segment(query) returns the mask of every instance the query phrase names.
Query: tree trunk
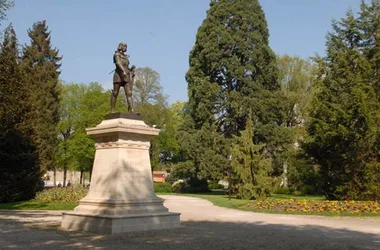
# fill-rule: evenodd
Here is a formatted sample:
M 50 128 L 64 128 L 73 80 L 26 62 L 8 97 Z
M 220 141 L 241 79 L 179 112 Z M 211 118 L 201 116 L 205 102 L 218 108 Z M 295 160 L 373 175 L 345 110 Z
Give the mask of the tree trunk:
M 66 185 L 67 170 L 67 169 L 66 165 L 63 170 L 63 187 L 67 186 Z
M 287 169 L 288 168 L 286 160 L 283 164 L 283 170 L 282 181 L 281 185 L 282 184 L 281 186 L 284 187 L 288 187 Z
M 54 166 L 53 171 L 53 184 L 55 188 L 56 186 L 56 169 Z
M 80 170 L 80 183 L 81 185 L 84 184 L 83 181 L 83 170 Z
M 91 184 L 92 172 L 92 166 L 89 173 L 89 181 Z

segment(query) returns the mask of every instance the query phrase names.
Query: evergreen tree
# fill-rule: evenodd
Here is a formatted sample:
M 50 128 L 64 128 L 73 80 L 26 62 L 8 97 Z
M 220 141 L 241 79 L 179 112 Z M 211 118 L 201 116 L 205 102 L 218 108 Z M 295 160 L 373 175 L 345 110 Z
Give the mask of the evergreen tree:
M 18 61 L 17 37 L 11 25 L 5 31 L 4 41 L 1 47 L 0 56 L 0 163 L 0 202 L 5 202 L 31 199 L 40 188 L 40 172 L 36 162 L 35 148 L 31 142 L 29 135 L 22 130 L 23 124 L 25 124 L 27 118 L 26 101 L 23 95 L 24 87 L 21 83 L 21 79 Z
M 333 31 L 327 36 L 327 57 L 317 59 L 320 71 L 316 86 L 316 92 L 312 104 L 311 117 L 307 129 L 310 136 L 305 144 L 305 149 L 315 160 L 320 166 L 323 188 L 328 199 L 368 199 L 372 196 L 368 191 L 368 164 L 371 160 L 373 150 L 376 144 L 376 107 L 377 109 L 373 80 L 374 71 L 368 57 L 363 51 L 362 31 L 367 29 L 360 26 L 358 20 L 350 10 L 345 17 L 339 22 L 333 21 Z M 371 184 L 379 185 L 379 178 L 376 182 L 372 179 Z
M 1 20 L 2 22 L 5 18 L 6 20 L 6 11 L 12 7 L 14 6 L 14 4 L 12 0 L 0 0 L 0 26 L 1 24 Z M 0 32 L 0 36 L 2 34 L 1 30 Z
M 193 166 L 195 176 L 199 173 L 213 173 L 213 176 L 224 176 L 230 169 L 227 157 L 231 149 L 229 141 L 235 136 L 239 136 L 241 131 L 245 129 L 248 111 L 252 112 L 252 120 L 256 128 L 255 141 L 265 143 L 265 152 L 272 155 L 283 142 L 283 138 L 274 140 L 280 134 L 287 135 L 279 125 L 283 124 L 285 117 L 282 108 L 284 99 L 280 92 L 280 86 L 277 79 L 276 57 L 269 46 L 269 34 L 264 14 L 258 0 L 228 0 L 220 1 L 211 1 L 207 16 L 198 30 L 195 44 L 190 54 L 190 67 L 186 75 L 189 99 L 188 108 L 188 114 L 180 136 L 188 162 L 188 166 Z M 214 160 L 213 164 L 204 164 L 203 160 Z
M 261 200 L 266 199 L 270 194 L 272 186 L 272 178 L 269 176 L 272 169 L 271 164 L 271 159 L 266 157 L 263 150 L 264 148 L 264 144 L 255 145 L 253 141 L 254 131 L 252 120 L 248 118 L 246 128 L 242 133 L 240 137 L 235 137 L 236 141 L 232 150 L 232 165 L 241 182 L 238 186 L 238 196 L 244 199 L 251 199 L 253 198 Z
M 380 121 L 380 0 L 372 0 L 369 5 L 362 1 L 360 13 L 358 20 L 358 24 L 362 41 L 360 45 L 360 49 L 367 58 L 371 66 L 371 75 L 368 84 L 373 87 L 374 91 L 375 100 L 373 104 L 374 116 L 375 122 L 376 140 L 371 151 L 371 155 L 367 165 L 365 180 L 366 184 L 366 191 L 364 195 L 369 199 L 376 200 L 380 200 Z
M 30 103 L 29 122 L 28 127 L 32 136 L 33 143 L 36 145 L 38 156 L 38 162 L 42 170 L 53 169 L 54 153 L 57 142 L 57 133 L 56 126 L 59 120 L 59 106 L 60 96 L 59 70 L 61 57 L 58 56 L 58 50 L 51 47 L 51 38 L 45 20 L 34 24 L 32 29 L 28 30 L 28 34 L 31 40 L 31 44 L 24 46 L 23 50 L 22 61 L 23 85 Z

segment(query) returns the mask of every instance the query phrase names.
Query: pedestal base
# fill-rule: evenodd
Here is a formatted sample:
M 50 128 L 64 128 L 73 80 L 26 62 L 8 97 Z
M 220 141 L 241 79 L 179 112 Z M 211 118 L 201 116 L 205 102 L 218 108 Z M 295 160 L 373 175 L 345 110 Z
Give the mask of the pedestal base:
M 103 234 L 114 234 L 128 232 L 152 230 L 175 228 L 180 226 L 180 213 L 168 213 L 170 212 L 163 213 L 144 215 L 126 215 L 122 216 L 108 215 L 100 215 L 82 214 L 74 212 L 65 212 L 63 215 L 63 219 L 61 227 L 66 230 L 80 231 L 84 231 Z
M 163 201 L 156 196 L 154 192 L 152 174 L 149 155 L 150 141 L 153 136 L 158 135 L 159 130 L 149 127 L 135 114 L 117 114 L 109 114 L 106 119 L 94 128 L 87 129 L 87 135 L 94 136 L 96 149 L 91 181 L 88 193 L 84 198 L 80 200 L 80 204 L 71 212 L 64 212 L 61 228 L 67 230 L 76 230 L 107 234 L 113 234 L 125 232 L 172 228 L 179 226 L 180 214 L 176 213 L 170 213 L 163 205 Z

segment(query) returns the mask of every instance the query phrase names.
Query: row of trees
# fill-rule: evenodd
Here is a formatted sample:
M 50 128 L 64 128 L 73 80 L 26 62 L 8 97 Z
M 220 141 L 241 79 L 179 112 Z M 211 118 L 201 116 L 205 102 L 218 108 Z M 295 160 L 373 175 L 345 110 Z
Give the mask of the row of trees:
M 0 54 L 0 127 L 0 140 L 1 181 L 0 187 L 2 191 L 0 195 L 0 201 L 25 199 L 32 198 L 37 190 L 41 187 L 40 179 L 42 170 L 46 170 L 53 166 L 56 141 L 56 125 L 59 120 L 59 102 L 60 88 L 58 78 L 61 58 L 58 51 L 51 47 L 50 36 L 45 22 L 36 22 L 28 32 L 31 42 L 23 46 L 20 54 L 15 32 L 11 24 L 6 28 Z M 1 1 L 2 8 L 11 6 L 8 1 Z
M 147 124 L 161 129 L 160 135 L 152 140 L 150 152 L 153 169 L 165 169 L 171 172 L 171 181 L 185 178 L 186 191 L 205 191 L 208 181 L 228 180 L 234 193 L 239 197 L 249 199 L 264 199 L 280 186 L 293 188 L 306 193 L 324 193 L 328 199 L 379 199 L 380 190 L 380 142 L 379 23 L 380 1 L 373 0 L 368 4 L 362 3 L 358 15 L 348 12 L 346 17 L 333 24 L 333 30 L 327 37 L 326 57 L 315 57 L 312 61 L 290 56 L 276 56 L 269 46 L 269 33 L 265 17 L 258 0 L 212 0 L 206 18 L 198 31 L 195 44 L 190 54 L 190 67 L 186 75 L 189 101 L 169 105 L 161 87 L 159 74 L 150 68 L 137 68 L 134 90 L 135 105 Z M 105 91 L 99 83 L 83 84 L 64 84 L 59 81 L 60 56 L 57 49 L 50 47 L 50 36 L 45 22 L 38 22 L 27 32 L 32 41 L 19 52 L 15 34 L 11 26 L 6 29 L 0 53 L 0 120 L 0 161 L 6 163 L 2 165 L 0 190 L 8 190 L 0 195 L 0 201 L 31 198 L 38 188 L 41 175 L 46 170 L 64 169 L 65 174 L 68 169 L 91 172 L 94 153 L 93 140 L 85 134 L 85 128 L 96 126 L 109 111 L 109 91 Z M 126 110 L 123 98 L 118 97 L 117 111 Z
M 85 172 L 91 173 L 94 154 L 94 140 L 86 135 L 85 128 L 92 127 L 98 124 L 109 111 L 109 104 L 110 92 L 104 90 L 99 83 L 81 84 L 65 84 L 59 80 L 61 57 L 58 50 L 51 45 L 51 37 L 45 20 L 34 24 L 28 31 L 30 43 L 22 46 L 20 50 L 14 29 L 10 24 L 5 30 L 0 50 L 0 158 L 1 166 L 0 191 L 0 202 L 22 200 L 33 198 L 36 192 L 42 188 L 42 176 L 46 171 L 51 170 L 55 173 L 58 169 L 62 169 L 64 173 L 63 185 L 66 185 L 66 176 L 67 170 L 76 170 L 81 172 L 81 181 Z M 165 129 L 153 143 L 151 153 L 154 165 L 158 164 L 166 152 L 174 152 L 177 146 L 175 138 L 170 135 L 175 127 L 168 125 L 167 119 L 174 120 L 167 104 L 167 96 L 163 95 L 159 74 L 150 68 L 137 68 L 136 73 L 136 81 L 134 91 L 134 95 L 137 111 L 141 112 L 147 123 Z M 0 0 L 0 21 L 5 18 L 6 10 L 14 5 L 11 1 Z M 124 98 L 118 98 L 117 111 L 125 110 Z M 56 179 L 54 173 L 53 180 L 56 185 Z
M 179 128 L 178 135 L 181 159 L 173 168 L 173 174 L 179 178 L 186 178 L 191 185 L 202 190 L 207 180 L 228 179 L 237 195 L 244 198 L 263 199 L 270 194 L 274 187 L 290 185 L 309 193 L 318 192 L 325 194 L 328 199 L 379 199 L 380 190 L 379 89 L 379 75 L 380 1 L 374 0 L 367 4 L 363 0 L 358 16 L 348 10 L 346 17 L 333 22 L 333 31 L 328 34 L 326 56 L 313 58 L 313 62 L 287 56 L 276 57 L 268 44 L 269 34 L 264 14 L 258 1 L 247 0 L 227 1 L 212 0 L 204 23 L 198 29 L 195 44 L 190 54 L 190 66 L 187 76 L 189 101 L 184 111 L 184 121 Z

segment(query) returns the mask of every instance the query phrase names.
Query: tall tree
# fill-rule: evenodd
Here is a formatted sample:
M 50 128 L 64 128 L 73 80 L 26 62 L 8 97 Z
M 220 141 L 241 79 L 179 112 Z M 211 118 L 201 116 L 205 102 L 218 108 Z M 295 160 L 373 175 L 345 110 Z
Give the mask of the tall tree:
M 81 84 L 67 84 L 63 85 L 63 89 L 60 112 L 60 120 L 57 126 L 59 133 L 59 142 L 56 154 L 56 162 L 57 166 L 64 170 L 64 185 L 65 183 L 65 176 L 68 169 L 81 171 L 81 178 L 84 172 L 91 171 L 95 152 L 93 138 L 87 136 L 85 129 L 90 127 L 94 127 L 102 121 L 105 115 L 109 112 L 108 93 L 104 91 L 102 87 L 99 83 L 94 82 L 87 85 Z M 123 102 L 119 100 L 115 109 L 120 110 Z
M 25 88 L 21 83 L 20 71 L 18 61 L 18 45 L 16 36 L 11 24 L 6 30 L 0 53 L 0 163 L 0 202 L 23 200 L 31 199 L 40 188 L 40 170 L 36 164 L 36 158 L 35 149 L 28 133 L 22 129 L 27 119 L 27 109 L 26 111 L 27 101 L 24 97 L 23 92 Z
M 284 148 L 277 156 L 274 163 L 276 166 L 277 175 L 282 174 L 282 180 L 280 184 L 286 187 L 288 184 L 288 173 L 290 173 L 290 184 L 300 183 L 303 170 L 302 173 L 296 173 L 303 169 L 299 167 L 301 163 L 306 163 L 298 158 L 299 152 L 298 147 L 299 143 L 306 134 L 306 130 L 304 124 L 308 117 L 308 112 L 310 104 L 312 91 L 312 82 L 315 80 L 317 71 L 316 65 L 309 60 L 306 60 L 299 57 L 286 56 L 277 56 L 278 80 L 281 85 L 281 90 L 286 100 L 284 103 L 284 109 L 286 116 L 283 126 L 290 129 L 287 130 L 288 134 L 292 136 L 293 143 Z M 305 170 L 311 167 L 308 165 L 304 165 Z
M 348 11 L 346 17 L 333 22 L 333 31 L 327 36 L 327 54 L 325 58 L 317 58 L 319 65 L 319 77 L 316 82 L 316 92 L 312 104 L 311 117 L 307 129 L 310 136 L 305 144 L 305 149 L 315 160 L 320 166 L 323 186 L 323 190 L 329 199 L 369 199 L 378 196 L 378 194 L 369 192 L 368 185 L 379 186 L 379 175 L 368 183 L 368 163 L 372 161 L 373 165 L 379 169 L 379 165 L 373 158 L 372 152 L 376 145 L 376 111 L 378 107 L 373 84 L 379 78 L 374 78 L 374 70 L 367 55 L 363 51 L 363 41 L 362 34 L 371 29 L 372 23 L 367 23 L 365 27 L 360 27 L 358 20 L 351 11 Z M 379 2 L 373 1 L 374 5 Z
M 136 69 L 134 86 L 133 91 L 133 95 L 134 101 L 136 105 L 157 104 L 166 104 L 167 97 L 163 94 L 162 87 L 160 83 L 160 77 L 159 73 L 152 69 L 148 67 L 138 68 Z
M 361 32 L 362 42 L 360 45 L 360 49 L 367 58 L 371 66 L 371 73 L 369 85 L 373 86 L 375 98 L 373 109 L 375 110 L 374 116 L 375 122 L 376 138 L 369 161 L 367 164 L 366 179 L 366 194 L 367 198 L 375 200 L 380 200 L 380 121 L 380 0 L 371 0 L 370 4 L 366 4 L 363 0 L 361 4 L 360 14 L 358 18 L 358 25 Z
M 278 145 L 269 143 L 275 137 L 279 127 L 283 122 L 280 117 L 284 118 L 281 109 L 281 99 L 280 86 L 277 79 L 276 57 L 269 46 L 269 34 L 265 17 L 258 0 L 213 0 L 210 4 L 207 16 L 198 30 L 195 44 L 190 54 L 190 67 L 186 76 L 188 87 L 189 102 L 188 107 L 188 117 L 186 117 L 181 139 L 195 144 L 184 145 L 188 160 L 195 169 L 195 174 L 216 171 L 221 175 L 225 174 L 229 167 L 227 156 L 230 151 L 228 141 L 234 136 L 239 136 L 241 131 L 245 129 L 248 111 L 252 111 L 252 120 L 256 129 L 256 142 L 265 142 L 267 152 L 271 154 Z M 205 164 L 199 159 L 214 159 L 214 164 Z M 221 135 L 219 139 L 212 140 L 212 136 L 217 134 Z M 210 171 L 205 171 L 207 167 L 211 167 Z
M 28 124 L 33 141 L 36 146 L 38 154 L 38 162 L 42 170 L 50 169 L 54 167 L 54 153 L 57 141 L 57 135 L 56 126 L 59 120 L 59 108 L 60 94 L 59 71 L 61 58 L 57 49 L 52 48 L 50 34 L 45 20 L 34 24 L 32 29 L 28 30 L 28 34 L 31 40 L 31 44 L 23 46 L 22 65 L 24 91 L 27 91 L 26 96 L 31 104 L 29 118 L 30 123 Z

